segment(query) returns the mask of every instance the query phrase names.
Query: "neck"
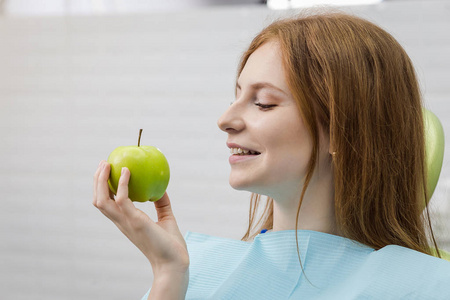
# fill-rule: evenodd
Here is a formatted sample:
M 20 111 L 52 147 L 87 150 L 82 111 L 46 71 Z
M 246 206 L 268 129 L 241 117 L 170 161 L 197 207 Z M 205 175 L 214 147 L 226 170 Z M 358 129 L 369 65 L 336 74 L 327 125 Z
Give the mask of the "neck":
M 332 179 L 330 173 L 330 178 L 325 178 L 321 175 L 321 180 L 313 179 L 309 185 L 303 199 L 298 219 L 298 230 L 309 230 L 318 231 L 331 234 L 339 235 L 336 225 L 334 205 L 334 188 Z M 288 230 L 296 229 L 296 221 L 298 206 L 301 194 L 301 188 L 291 195 L 281 195 L 274 199 L 273 224 L 273 231 Z

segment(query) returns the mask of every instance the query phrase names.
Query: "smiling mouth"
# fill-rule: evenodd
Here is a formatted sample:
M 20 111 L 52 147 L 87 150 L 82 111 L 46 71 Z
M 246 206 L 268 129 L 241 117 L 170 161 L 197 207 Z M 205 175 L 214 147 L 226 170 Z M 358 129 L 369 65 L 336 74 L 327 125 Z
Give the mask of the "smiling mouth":
M 247 150 L 239 148 L 230 148 L 230 153 L 234 155 L 258 155 L 262 153 L 255 151 L 251 150 Z

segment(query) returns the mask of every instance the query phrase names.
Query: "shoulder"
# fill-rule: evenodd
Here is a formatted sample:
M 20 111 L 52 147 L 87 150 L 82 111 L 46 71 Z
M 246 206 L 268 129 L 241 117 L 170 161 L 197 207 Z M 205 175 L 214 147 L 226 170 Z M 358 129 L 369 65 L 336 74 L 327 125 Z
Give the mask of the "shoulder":
M 436 299 L 450 299 L 450 262 L 442 259 L 403 247 L 395 245 L 389 245 L 377 251 L 372 252 L 369 256 L 364 266 L 364 269 L 373 271 L 371 278 L 371 290 L 376 292 L 381 291 L 390 295 L 398 295 L 398 297 L 415 297 L 413 298 L 426 297 Z
M 446 299 L 450 299 L 450 262 L 406 248 L 394 245 L 389 245 L 379 250 L 369 253 L 358 265 L 355 269 L 351 272 L 337 285 L 329 289 L 324 290 L 319 299 L 331 299 L 337 295 L 342 299 Z M 343 264 L 348 263 L 343 260 Z
M 204 299 L 216 295 L 226 295 L 226 299 L 234 299 L 230 295 L 237 295 L 249 290 L 250 285 L 252 293 L 261 294 L 261 299 L 272 298 L 286 298 L 288 294 L 297 297 L 308 295 L 316 299 L 450 299 L 450 262 L 403 247 L 391 245 L 376 251 L 344 239 L 317 233 L 312 234 L 302 233 L 300 247 L 301 258 L 308 277 L 320 290 L 315 289 L 303 279 L 302 272 L 299 266 L 295 238 L 288 232 L 262 236 L 252 242 L 248 242 L 187 232 L 186 239 L 191 260 L 189 295 Z M 277 295 L 285 294 L 285 297 L 271 297 L 276 285 Z
M 405 247 L 394 245 L 388 245 L 377 251 L 374 251 L 369 257 L 369 263 L 382 263 L 387 269 L 393 271 L 395 267 L 407 271 L 416 271 L 420 270 L 424 271 L 428 270 L 429 271 L 433 270 L 429 275 L 431 276 L 450 277 L 450 263 L 446 260 L 422 253 Z

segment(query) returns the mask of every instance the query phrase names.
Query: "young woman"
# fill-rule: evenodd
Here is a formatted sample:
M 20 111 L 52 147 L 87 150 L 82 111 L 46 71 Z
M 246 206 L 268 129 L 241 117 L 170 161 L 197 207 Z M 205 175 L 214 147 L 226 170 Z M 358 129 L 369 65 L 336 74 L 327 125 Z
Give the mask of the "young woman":
M 238 241 L 192 233 L 183 238 L 177 226 L 167 193 L 155 205 L 159 221 L 155 222 L 128 200 L 127 185 L 131 173 L 124 167 L 115 200 L 108 190 L 109 165 L 102 161 L 94 177 L 94 204 L 149 258 L 154 274 L 152 289 L 143 299 L 354 299 L 450 299 L 450 263 L 431 255 L 436 245 L 429 220 L 421 218 L 427 195 L 422 104 L 413 66 L 407 54 L 391 35 L 368 21 L 341 13 L 323 13 L 282 20 L 273 23 L 256 36 L 243 56 L 238 72 L 236 87 L 236 99 L 218 121 L 218 127 L 228 134 L 227 144 L 232 154 L 229 160 L 231 166 L 230 183 L 233 188 L 252 192 L 249 227 L 242 241 Z M 258 221 L 255 215 L 262 195 L 267 196 L 266 206 Z M 431 238 L 430 248 L 427 232 Z

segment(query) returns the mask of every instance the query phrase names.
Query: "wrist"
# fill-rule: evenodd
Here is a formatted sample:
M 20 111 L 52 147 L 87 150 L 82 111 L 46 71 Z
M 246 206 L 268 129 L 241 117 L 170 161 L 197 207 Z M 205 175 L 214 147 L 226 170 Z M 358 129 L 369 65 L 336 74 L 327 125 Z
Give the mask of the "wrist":
M 189 281 L 189 272 L 187 268 L 185 272 L 181 271 L 173 272 L 162 272 L 155 274 L 150 294 L 148 299 L 157 300 L 161 299 L 168 300 L 174 300 L 185 299 L 185 297 Z

